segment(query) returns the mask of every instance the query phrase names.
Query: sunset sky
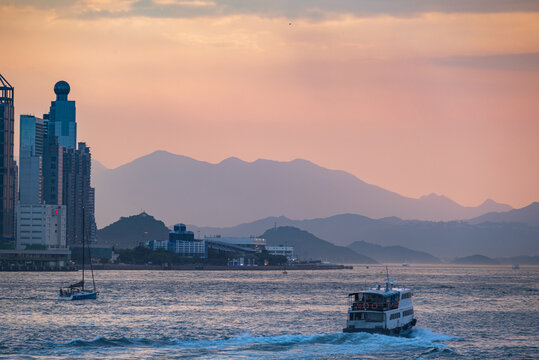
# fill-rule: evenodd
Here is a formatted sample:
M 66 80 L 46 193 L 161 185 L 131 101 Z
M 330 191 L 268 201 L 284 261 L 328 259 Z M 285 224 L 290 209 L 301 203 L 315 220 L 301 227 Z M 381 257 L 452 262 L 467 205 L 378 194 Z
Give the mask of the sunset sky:
M 15 88 L 16 129 L 20 113 L 40 115 L 48 112 L 55 82 L 66 79 L 71 85 L 70 99 L 77 101 L 78 140 L 87 142 L 95 159 L 112 168 L 159 149 L 210 162 L 218 162 L 232 155 L 249 162 L 261 158 L 286 161 L 301 157 L 328 168 L 349 171 L 363 180 L 412 198 L 431 193 L 443 194 L 464 205 L 476 206 L 488 198 L 519 208 L 539 199 L 539 1 L 456 1 L 272 0 L 163 0 L 119 1 L 97 0 L 0 0 L 0 72 Z

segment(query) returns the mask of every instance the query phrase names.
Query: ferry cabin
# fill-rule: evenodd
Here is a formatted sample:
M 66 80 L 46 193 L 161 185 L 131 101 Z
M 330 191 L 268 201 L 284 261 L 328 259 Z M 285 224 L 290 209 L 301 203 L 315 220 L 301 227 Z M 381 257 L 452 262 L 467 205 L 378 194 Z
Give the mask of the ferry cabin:
M 349 294 L 350 305 L 346 329 L 345 327 L 344 332 L 366 332 L 390 334 L 398 334 L 404 331 L 410 330 L 415 323 L 413 317 L 412 294 L 411 289 L 388 289 L 382 290 L 378 288 L 376 289 Z

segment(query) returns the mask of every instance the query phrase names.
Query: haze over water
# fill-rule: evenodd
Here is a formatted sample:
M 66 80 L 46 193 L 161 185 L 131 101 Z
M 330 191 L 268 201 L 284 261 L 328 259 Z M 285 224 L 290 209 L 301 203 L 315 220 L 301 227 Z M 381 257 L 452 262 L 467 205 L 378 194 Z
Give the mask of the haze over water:
M 343 335 L 348 304 L 346 294 L 383 280 L 380 267 L 356 266 L 354 270 L 334 271 L 289 271 L 287 276 L 278 271 L 235 271 L 221 272 L 199 271 L 96 271 L 96 280 L 100 295 L 97 301 L 57 302 L 55 292 L 59 286 L 79 277 L 76 273 L 2 273 L 0 280 L 0 358 L 19 359 L 55 358 L 156 359 L 184 358 L 201 359 L 217 358 L 222 359 L 375 359 L 429 359 L 462 358 L 503 359 L 507 358 L 532 359 L 538 355 L 539 293 L 539 267 L 523 267 L 516 271 L 507 266 L 436 266 L 390 267 L 390 277 L 403 286 L 412 288 L 417 327 L 408 338 L 359 333 Z

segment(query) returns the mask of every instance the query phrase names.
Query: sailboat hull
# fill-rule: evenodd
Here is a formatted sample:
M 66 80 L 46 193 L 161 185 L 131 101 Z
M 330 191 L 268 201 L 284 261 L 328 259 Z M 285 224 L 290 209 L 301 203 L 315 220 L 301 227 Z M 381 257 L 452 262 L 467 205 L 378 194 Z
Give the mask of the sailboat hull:
M 63 295 L 58 294 L 58 300 L 70 301 L 77 300 L 97 299 L 97 292 L 93 291 L 85 291 L 81 292 L 78 292 L 74 293 L 69 296 Z

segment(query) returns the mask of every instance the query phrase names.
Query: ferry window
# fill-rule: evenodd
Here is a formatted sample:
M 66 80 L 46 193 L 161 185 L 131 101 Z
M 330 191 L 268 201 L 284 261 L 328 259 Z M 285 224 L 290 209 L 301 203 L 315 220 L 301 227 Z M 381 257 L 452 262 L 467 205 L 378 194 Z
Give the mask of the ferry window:
M 395 313 L 390 315 L 390 320 L 393 320 L 401 317 L 401 316 L 400 312 Z
M 362 320 L 363 318 L 362 314 L 364 313 L 355 313 L 355 320 Z
M 365 313 L 365 320 L 369 322 L 382 322 L 383 320 L 383 314 L 381 313 Z
M 413 309 L 409 309 L 411 310 L 407 310 L 403 312 L 403 316 L 406 316 L 413 315 L 414 311 L 413 313 Z
M 412 293 L 410 292 L 406 293 L 405 293 L 401 295 L 401 300 L 410 298 L 412 297 Z
M 351 321 L 354 320 L 354 313 L 350 313 L 350 319 Z

